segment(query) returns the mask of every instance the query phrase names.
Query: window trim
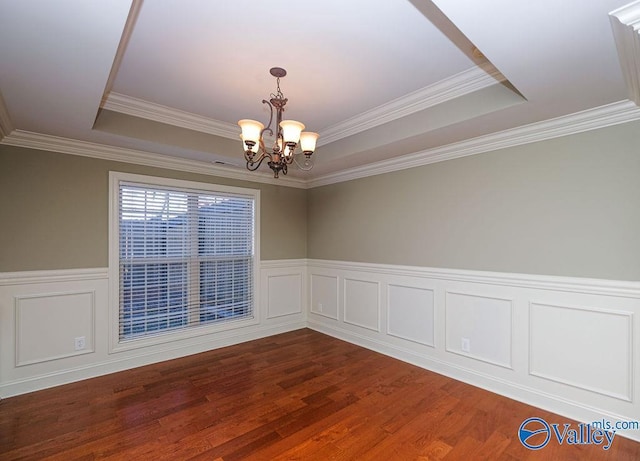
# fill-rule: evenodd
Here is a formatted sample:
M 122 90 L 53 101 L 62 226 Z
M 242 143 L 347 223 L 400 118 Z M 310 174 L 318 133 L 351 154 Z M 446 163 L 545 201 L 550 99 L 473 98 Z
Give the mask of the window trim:
M 222 332 L 259 324 L 261 320 L 260 315 L 260 296 L 259 292 L 260 270 L 260 190 L 192 181 L 113 171 L 109 171 L 109 178 L 109 322 L 109 353 L 113 353 L 184 340 L 214 333 Z M 152 187 L 161 187 L 198 190 L 206 192 L 243 195 L 254 199 L 254 246 L 253 287 L 253 316 L 249 318 L 234 320 L 218 323 L 212 323 L 183 329 L 160 332 L 152 335 L 123 340 L 119 339 L 119 287 L 120 283 L 119 262 L 119 187 L 121 182 L 133 182 L 141 184 L 146 184 Z

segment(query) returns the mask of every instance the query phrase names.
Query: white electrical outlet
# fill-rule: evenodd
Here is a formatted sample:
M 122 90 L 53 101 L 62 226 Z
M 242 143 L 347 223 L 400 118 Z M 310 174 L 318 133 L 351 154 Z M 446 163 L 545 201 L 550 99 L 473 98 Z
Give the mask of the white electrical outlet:
M 74 347 L 76 351 L 79 351 L 85 349 L 86 345 L 86 338 L 83 336 L 79 337 L 74 338 Z
M 468 338 L 463 338 L 465 337 L 461 338 L 461 351 L 469 353 L 470 351 L 470 339 Z
M 323 312 L 323 305 L 322 303 L 318 303 L 318 310 L 319 312 Z

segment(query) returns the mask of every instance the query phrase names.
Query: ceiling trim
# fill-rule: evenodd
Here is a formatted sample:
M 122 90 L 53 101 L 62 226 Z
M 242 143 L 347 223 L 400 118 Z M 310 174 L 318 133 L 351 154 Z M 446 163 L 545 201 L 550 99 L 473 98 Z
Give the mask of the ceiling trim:
M 505 80 L 504 76 L 496 70 L 490 73 L 478 67 L 474 67 L 434 84 L 420 89 L 331 126 L 321 131 L 318 145 L 321 146 L 401 118 L 442 103 L 485 88 Z
M 478 67 L 474 67 L 441 81 L 408 94 L 331 126 L 320 132 L 318 147 L 401 118 L 498 83 L 506 79 L 497 70 L 489 73 Z M 102 108 L 120 113 L 227 138 L 237 140 L 239 135 L 239 129 L 236 125 L 165 106 L 115 92 L 111 92 L 103 101 Z
M 111 92 L 103 102 L 102 108 L 108 110 L 188 129 L 236 140 L 239 140 L 240 130 L 237 125 L 216 120 L 188 112 L 179 110 L 133 97 L 117 93 Z
M 13 125 L 11 120 L 4 100 L 1 91 L 0 93 L 0 141 L 10 134 L 14 129 Z
M 268 173 L 260 173 L 247 171 L 237 168 L 212 164 L 208 162 L 174 157 L 131 149 L 66 138 L 20 130 L 15 130 L 3 138 L 0 144 L 33 149 L 50 151 L 120 162 L 208 175 L 246 181 L 306 189 L 306 180 L 297 178 L 286 177 L 277 179 Z
M 629 94 L 629 98 L 640 106 L 640 1 L 636 1 L 613 11 L 609 14 L 615 40 L 620 63 L 624 78 Z
M 215 165 L 202 161 L 179 158 L 153 153 L 19 130 L 13 130 L 1 140 L 0 144 L 50 151 L 114 161 L 209 175 L 234 179 L 306 189 L 382 174 L 520 145 L 546 140 L 628 122 L 640 120 L 640 108 L 631 101 L 626 100 L 596 108 L 479 137 L 407 155 L 306 180 L 301 178 L 283 177 L 276 179 L 267 173 L 249 172 L 232 167 Z
M 129 42 L 134 29 L 134 27 L 142 7 L 143 0 L 133 0 L 129 12 L 124 28 L 111 69 L 107 82 L 103 96 L 104 99 L 111 91 L 122 62 L 126 48 Z
M 387 173 L 496 150 L 560 137 L 632 121 L 640 120 L 640 108 L 630 101 L 626 100 L 552 119 L 494 133 L 418 152 L 404 156 L 349 169 L 315 178 L 308 181 L 307 186 L 311 188 Z

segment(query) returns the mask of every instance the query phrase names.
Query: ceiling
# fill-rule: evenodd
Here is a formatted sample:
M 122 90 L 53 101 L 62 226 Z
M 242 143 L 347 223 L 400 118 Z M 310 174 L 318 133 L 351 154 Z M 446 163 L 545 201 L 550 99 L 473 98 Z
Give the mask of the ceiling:
M 604 107 L 629 110 L 630 93 L 636 91 L 638 53 L 618 37 L 630 32 L 632 41 L 637 40 L 640 2 L 635 2 L 618 21 L 609 14 L 630 0 L 540 0 L 515 4 L 507 0 L 325 0 L 319 3 L 290 0 L 254 1 L 160 0 L 58 0 L 0 0 L 0 136 L 4 144 L 17 144 L 26 137 L 104 146 L 219 165 L 252 177 L 244 168 L 237 119 L 250 118 L 268 122 L 269 113 L 261 102 L 277 89 L 269 68 L 279 65 L 289 72 L 279 83 L 288 100 L 286 116 L 321 134 L 312 172 L 290 171 L 289 175 L 308 181 L 405 158 L 486 137 Z

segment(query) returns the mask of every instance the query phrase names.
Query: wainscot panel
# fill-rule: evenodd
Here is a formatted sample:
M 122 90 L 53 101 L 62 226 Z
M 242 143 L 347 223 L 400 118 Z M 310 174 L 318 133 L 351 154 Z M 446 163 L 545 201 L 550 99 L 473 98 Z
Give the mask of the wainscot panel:
M 344 278 L 344 322 L 356 326 L 378 332 L 380 329 L 379 310 L 380 312 L 379 289 L 379 283 L 365 280 L 359 280 L 348 278 Z
M 599 309 L 530 303 L 530 357 L 529 362 L 530 374 L 631 402 L 633 381 L 633 346 L 632 342 L 633 326 L 633 314 L 627 311 L 619 312 L 607 309 Z
M 67 292 L 15 296 L 16 366 L 21 366 L 94 352 L 94 343 L 95 291 L 71 291 Z
M 334 320 L 338 320 L 339 291 L 338 282 L 338 277 L 318 274 L 312 274 L 310 280 L 310 311 L 314 313 Z
M 512 300 L 475 295 L 468 293 L 447 292 L 445 296 L 446 336 L 446 350 L 472 358 L 512 369 L 511 351 L 512 347 Z
M 390 284 L 388 288 L 388 312 L 387 333 L 392 336 L 434 347 L 435 325 L 434 290 Z

